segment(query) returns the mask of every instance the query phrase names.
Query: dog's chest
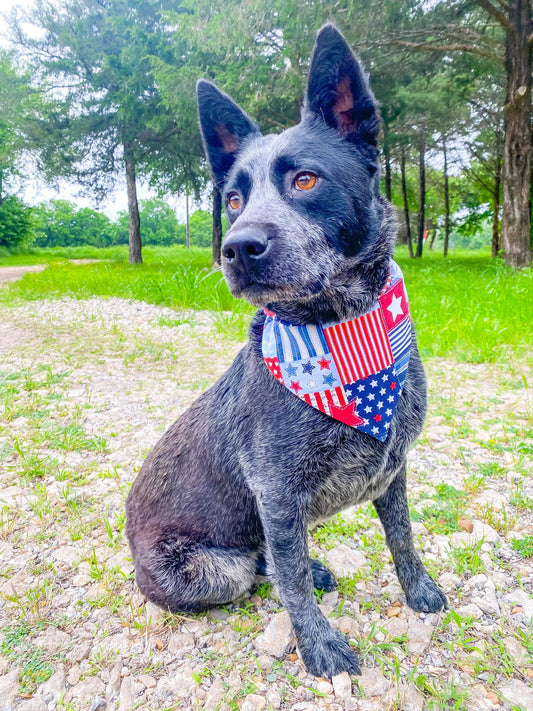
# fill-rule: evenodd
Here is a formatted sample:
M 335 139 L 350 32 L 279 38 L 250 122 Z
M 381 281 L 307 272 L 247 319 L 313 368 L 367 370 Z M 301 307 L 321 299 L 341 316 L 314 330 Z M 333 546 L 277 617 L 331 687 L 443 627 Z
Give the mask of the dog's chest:
M 385 492 L 396 474 L 393 468 L 387 466 L 387 456 L 381 456 L 376 452 L 371 454 L 360 451 L 356 453 L 349 450 L 340 450 L 333 459 L 330 470 L 323 473 L 315 488 L 309 509 L 309 521 L 310 525 L 329 517 L 346 508 L 363 502 L 376 499 Z

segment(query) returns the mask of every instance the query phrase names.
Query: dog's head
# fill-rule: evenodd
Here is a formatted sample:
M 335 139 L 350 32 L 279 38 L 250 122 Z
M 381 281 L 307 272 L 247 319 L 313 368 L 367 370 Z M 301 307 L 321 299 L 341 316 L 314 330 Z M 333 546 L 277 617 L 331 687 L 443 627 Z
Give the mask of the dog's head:
M 378 198 L 379 175 L 377 141 L 380 116 L 364 71 L 343 37 L 332 24 L 319 30 L 312 58 L 305 102 L 300 123 L 278 135 L 262 136 L 256 124 L 228 96 L 207 81 L 198 82 L 199 114 L 206 152 L 216 184 L 221 189 L 230 227 L 222 246 L 222 268 L 232 293 L 260 307 L 309 301 L 325 291 L 333 293 L 338 285 L 346 288 L 348 263 L 353 276 L 353 269 L 376 238 L 383 218 L 382 204 Z

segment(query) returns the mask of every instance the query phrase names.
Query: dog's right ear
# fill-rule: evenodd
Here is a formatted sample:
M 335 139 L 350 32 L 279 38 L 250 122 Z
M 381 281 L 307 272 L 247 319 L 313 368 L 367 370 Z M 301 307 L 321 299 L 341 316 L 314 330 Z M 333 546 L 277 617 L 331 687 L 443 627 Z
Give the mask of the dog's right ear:
M 213 175 L 218 187 L 222 188 L 227 175 L 245 139 L 251 135 L 260 133 L 258 127 L 246 113 L 227 95 L 210 82 L 201 79 L 197 85 L 197 94 L 200 123 L 206 155 L 212 170 Z

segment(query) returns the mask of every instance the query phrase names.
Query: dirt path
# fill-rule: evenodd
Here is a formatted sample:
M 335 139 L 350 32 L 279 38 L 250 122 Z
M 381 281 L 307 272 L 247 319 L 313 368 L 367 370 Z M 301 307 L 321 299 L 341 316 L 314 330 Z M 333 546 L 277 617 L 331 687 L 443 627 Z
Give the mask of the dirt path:
M 43 264 L 38 265 L 18 266 L 4 266 L 0 267 L 0 283 L 5 282 L 13 282 L 19 280 L 27 273 L 35 272 L 34 273 L 43 271 L 47 265 Z
M 325 560 L 339 577 L 339 591 L 322 596 L 321 607 L 332 623 L 351 638 L 364 667 L 358 680 L 342 675 L 331 682 L 310 677 L 296 654 L 291 629 L 275 590 L 265 583 L 239 604 L 185 619 L 147 606 L 136 587 L 124 532 L 124 500 L 143 459 L 165 429 L 229 364 L 240 346 L 218 334 L 205 313 L 182 314 L 138 302 L 95 298 L 88 300 L 39 301 L 0 310 L 0 707 L 5 711 L 164 709 L 334 711 L 436 710 L 446 708 L 489 711 L 533 708 L 533 560 L 533 447 L 531 375 L 525 362 L 479 365 L 433 361 L 427 365 L 431 388 L 430 413 L 423 437 L 410 456 L 410 495 L 416 543 L 430 571 L 447 593 L 451 612 L 427 615 L 412 613 L 398 584 L 380 526 L 369 507 L 348 511 L 310 536 L 311 553 Z
M 19 280 L 27 273 L 37 273 L 42 271 L 49 265 L 45 264 L 37 264 L 39 265 L 16 266 L 0 266 L 0 284 L 3 283 L 13 282 Z M 98 262 L 103 260 L 91 259 L 70 259 L 68 263 L 83 265 Z

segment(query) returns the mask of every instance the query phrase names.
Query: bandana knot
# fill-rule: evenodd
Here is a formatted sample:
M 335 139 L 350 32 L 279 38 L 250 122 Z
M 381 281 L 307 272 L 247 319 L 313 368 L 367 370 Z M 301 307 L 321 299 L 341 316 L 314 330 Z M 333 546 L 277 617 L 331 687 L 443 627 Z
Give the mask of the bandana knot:
M 390 275 L 384 288 L 368 312 L 352 320 L 312 325 L 296 325 L 281 320 L 272 312 L 265 309 L 266 316 L 262 339 L 263 358 L 271 374 L 285 387 L 309 405 L 350 426 L 363 431 L 381 441 L 385 440 L 403 387 L 409 362 L 412 330 L 408 299 L 401 270 L 395 262 L 391 261 Z

